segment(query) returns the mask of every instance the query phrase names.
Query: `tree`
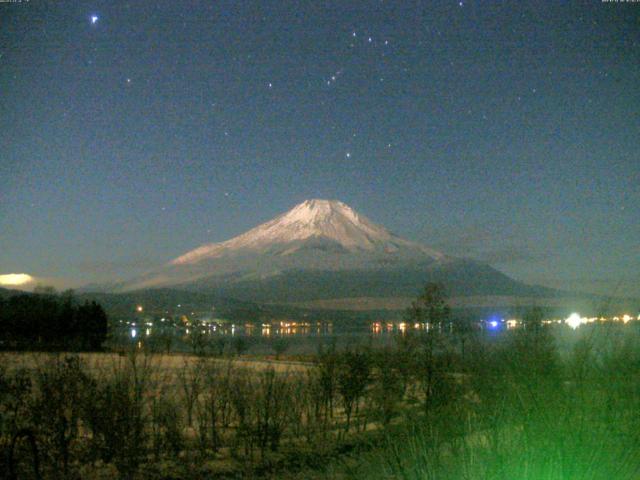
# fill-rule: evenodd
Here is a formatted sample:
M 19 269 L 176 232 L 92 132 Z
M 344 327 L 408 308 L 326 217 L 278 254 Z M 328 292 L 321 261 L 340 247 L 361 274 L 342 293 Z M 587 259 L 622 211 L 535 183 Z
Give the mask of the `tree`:
M 434 349 L 445 324 L 450 322 L 451 310 L 447 302 L 447 298 L 444 288 L 441 284 L 431 282 L 426 284 L 422 293 L 412 304 L 407 311 L 405 316 L 406 321 L 409 325 L 408 331 L 411 331 L 415 324 L 422 326 L 426 326 L 426 333 L 422 335 L 423 345 L 428 361 L 433 357 Z
M 346 417 L 345 432 L 349 431 L 351 423 L 352 413 L 358 413 L 360 399 L 363 395 L 370 379 L 370 362 L 367 353 L 362 351 L 347 351 L 341 354 L 336 377 L 338 390 L 341 396 Z
M 374 382 L 370 394 L 370 398 L 372 402 L 376 413 L 383 426 L 387 426 L 396 414 L 405 391 L 407 382 L 401 369 L 404 365 L 403 358 L 398 356 L 398 350 L 394 349 L 384 348 L 378 352 L 374 357 L 375 373 Z
M 191 347 L 194 355 L 203 356 L 205 352 L 207 344 L 207 334 L 203 331 L 201 326 L 197 324 L 194 324 L 189 336 Z
M 276 360 L 279 360 L 282 354 L 286 352 L 290 348 L 290 344 L 288 339 L 284 337 L 279 337 L 274 339 L 271 346 L 276 355 Z
M 195 364 L 185 360 L 183 366 L 178 372 L 178 380 L 183 393 L 184 404 L 186 408 L 187 418 L 187 426 L 192 427 L 193 411 L 194 407 L 202 388 L 203 379 L 205 371 L 205 364 L 201 361 L 196 362 Z
M 412 304 L 406 312 L 406 319 L 410 329 L 416 324 L 427 324 L 429 329 L 441 330 L 443 326 L 450 320 L 451 310 L 447 302 L 447 297 L 443 285 L 438 283 L 429 282 L 425 286 L 422 292 Z
M 245 353 L 249 350 L 249 344 L 246 338 L 242 336 L 239 336 L 234 338 L 233 342 L 233 346 L 238 356 L 240 356 Z
M 444 288 L 441 284 L 427 282 L 421 295 L 413 302 L 407 313 L 407 320 L 412 325 L 417 323 L 421 325 L 426 324 L 428 330 L 420 337 L 421 350 L 420 360 L 417 368 L 424 396 L 424 406 L 425 412 L 428 416 L 433 408 L 446 402 L 448 395 L 447 381 L 445 371 L 446 364 L 441 357 L 436 356 L 436 352 L 442 343 L 442 327 L 450 321 L 451 312 Z
M 537 306 L 526 309 L 523 315 L 523 326 L 525 330 L 531 330 L 529 331 L 539 332 L 542 328 L 543 324 L 542 321 L 544 316 L 544 312 L 542 308 Z
M 81 339 L 83 346 L 91 350 L 99 350 L 103 342 L 106 340 L 108 331 L 108 318 L 102 307 L 94 301 L 90 303 L 88 302 L 76 308 L 76 319 L 75 324 L 77 329 L 76 333 Z
M 474 340 L 477 330 L 476 325 L 473 319 L 468 317 L 457 317 L 452 323 L 453 332 L 457 341 L 460 345 L 460 351 L 462 359 L 465 360 L 465 347 L 470 340 Z
M 559 362 L 558 353 L 553 336 L 549 327 L 543 324 L 544 310 L 539 307 L 533 307 L 523 312 L 523 328 L 515 331 L 509 339 L 508 347 L 511 349 L 509 353 L 515 376 L 527 382 L 539 376 L 550 377 L 557 372 Z

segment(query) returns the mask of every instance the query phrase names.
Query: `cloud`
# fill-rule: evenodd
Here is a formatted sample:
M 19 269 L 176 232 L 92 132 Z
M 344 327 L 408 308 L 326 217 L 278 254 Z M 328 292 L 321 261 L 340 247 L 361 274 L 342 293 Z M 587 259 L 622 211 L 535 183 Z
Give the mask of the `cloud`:
M 567 290 L 580 291 L 615 297 L 625 297 L 640 298 L 640 278 L 608 277 L 590 278 L 592 277 L 569 277 L 560 279 L 554 278 L 546 279 L 545 283 L 553 287 Z
M 35 278 L 28 274 L 24 273 L 10 273 L 8 274 L 0 274 L 0 286 L 13 287 L 20 287 L 25 285 L 35 283 Z
M 509 244 L 504 246 L 493 249 L 489 249 L 481 253 L 480 260 L 490 264 L 510 264 L 523 262 L 526 263 L 531 263 L 547 259 L 551 255 L 536 251 L 535 249 L 528 245 Z
M 50 286 L 59 289 L 71 288 L 73 285 L 67 280 L 60 278 L 35 276 L 25 273 L 9 273 L 7 274 L 0 274 L 0 287 L 2 287 L 16 290 L 31 291 L 38 286 Z
M 542 252 L 530 241 L 510 238 L 501 238 L 498 233 L 488 231 L 481 227 L 471 227 L 462 231 L 454 232 L 443 232 L 434 247 L 452 255 L 470 258 L 493 265 L 508 265 L 518 263 L 532 263 L 547 259 L 551 256 Z

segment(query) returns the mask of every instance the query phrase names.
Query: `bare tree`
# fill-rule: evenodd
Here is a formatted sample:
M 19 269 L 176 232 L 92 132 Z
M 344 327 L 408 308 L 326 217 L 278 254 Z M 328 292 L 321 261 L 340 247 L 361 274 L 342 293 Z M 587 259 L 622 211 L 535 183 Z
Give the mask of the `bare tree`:
M 194 405 L 200 393 L 204 367 L 203 361 L 192 362 L 187 358 L 186 358 L 181 369 L 178 372 L 178 380 L 183 394 L 187 416 L 187 424 L 190 428 L 193 423 L 193 413 Z

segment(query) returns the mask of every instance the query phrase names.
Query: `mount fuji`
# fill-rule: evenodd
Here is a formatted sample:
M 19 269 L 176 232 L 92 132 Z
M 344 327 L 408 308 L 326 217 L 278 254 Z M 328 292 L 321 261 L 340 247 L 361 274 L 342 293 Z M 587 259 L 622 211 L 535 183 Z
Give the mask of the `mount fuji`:
M 550 289 L 526 285 L 510 278 L 486 264 L 467 259 L 453 257 L 415 242 L 403 239 L 371 221 L 340 201 L 313 199 L 299 204 L 289 211 L 234 238 L 223 242 L 205 244 L 178 257 L 159 268 L 119 286 L 118 291 L 129 291 L 164 288 L 214 293 L 243 300 L 259 302 L 286 303 L 352 299 L 413 297 L 427 281 L 441 281 L 452 294 L 458 296 L 500 295 L 538 296 L 550 293 Z

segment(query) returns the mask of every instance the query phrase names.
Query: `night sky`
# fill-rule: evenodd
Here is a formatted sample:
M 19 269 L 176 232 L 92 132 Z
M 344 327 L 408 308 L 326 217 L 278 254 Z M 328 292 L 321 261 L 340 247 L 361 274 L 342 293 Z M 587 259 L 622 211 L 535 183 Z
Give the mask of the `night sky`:
M 206 1 L 33 1 L 0 5 L 0 274 L 26 272 L 60 287 L 127 278 L 159 265 L 203 243 L 228 239 L 310 198 L 338 199 L 399 235 L 451 253 L 485 261 L 522 281 L 569 289 L 640 296 L 640 3 L 485 1 L 366 2 Z

